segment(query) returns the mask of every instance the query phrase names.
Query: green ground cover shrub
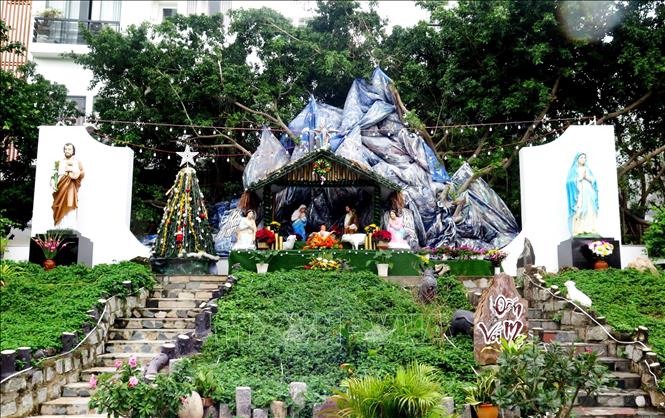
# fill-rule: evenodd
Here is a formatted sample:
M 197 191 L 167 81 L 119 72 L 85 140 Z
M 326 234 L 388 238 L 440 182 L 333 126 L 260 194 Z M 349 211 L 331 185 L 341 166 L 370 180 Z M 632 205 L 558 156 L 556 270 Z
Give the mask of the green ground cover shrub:
M 47 272 L 37 264 L 2 261 L 3 268 L 13 270 L 11 277 L 2 277 L 5 285 L 0 288 L 0 349 L 13 349 L 23 346 L 28 346 L 34 349 L 45 348 L 61 348 L 60 336 L 62 332 L 77 332 L 88 318 L 85 312 L 93 307 L 99 298 L 105 298 L 114 295 L 127 296 L 134 293 L 142 287 L 151 289 L 154 284 L 154 279 L 148 267 L 134 263 L 126 262 L 113 265 L 99 265 L 91 269 L 82 265 L 62 266 Z M 126 289 L 122 283 L 126 280 L 132 280 L 132 289 Z
M 466 337 L 453 338 L 455 348 L 442 335 L 454 309 L 468 307 L 466 299 L 458 301 L 461 306 L 445 306 L 437 303 L 424 309 L 415 302 L 411 293 L 382 280 L 372 273 L 288 271 L 259 275 L 248 272 L 238 273 L 240 280 L 231 294 L 218 302 L 219 310 L 213 323 L 214 333 L 205 343 L 202 354 L 196 361 L 196 368 L 213 370 L 219 384 L 214 399 L 233 405 L 236 386 L 250 386 L 253 390 L 253 404 L 259 407 L 266 406 L 272 400 L 285 400 L 288 396 L 288 384 L 294 380 L 308 383 L 308 414 L 313 404 L 329 397 L 345 378 L 372 375 L 379 378 L 415 361 L 436 368 L 440 373 L 443 392 L 455 396 L 458 401 L 464 400 L 463 385 L 474 379 L 472 341 Z M 440 279 L 440 300 L 456 300 L 463 292 L 462 285 L 449 275 Z
M 650 330 L 649 345 L 658 353 L 661 364 L 665 359 L 665 278 L 662 274 L 656 275 L 631 269 L 620 270 L 616 269 L 609 269 L 604 271 L 592 270 L 570 271 L 555 275 L 551 275 L 547 279 L 548 284 L 555 284 L 565 291 L 564 282 L 568 280 L 575 281 L 576 287 L 589 296 L 592 300 L 592 310 L 607 318 L 608 322 L 617 332 L 630 333 L 639 325 L 647 326 Z

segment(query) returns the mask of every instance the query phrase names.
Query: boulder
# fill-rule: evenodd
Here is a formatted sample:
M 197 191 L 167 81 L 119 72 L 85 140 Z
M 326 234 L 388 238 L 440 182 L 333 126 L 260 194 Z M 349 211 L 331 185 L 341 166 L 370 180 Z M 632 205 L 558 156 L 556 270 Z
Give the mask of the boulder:
M 199 394 L 194 391 L 187 397 L 178 413 L 178 418 L 203 418 L 203 405 L 202 400 Z
M 627 268 L 631 268 L 643 272 L 648 270 L 653 274 L 657 275 L 658 271 L 652 261 L 648 257 L 644 256 L 639 256 L 627 264 Z

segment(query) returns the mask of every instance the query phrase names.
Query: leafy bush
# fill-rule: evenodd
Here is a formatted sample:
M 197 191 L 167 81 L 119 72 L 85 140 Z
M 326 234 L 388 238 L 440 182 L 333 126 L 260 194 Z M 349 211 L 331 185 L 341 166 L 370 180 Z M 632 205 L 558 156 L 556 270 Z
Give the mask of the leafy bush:
M 94 375 L 90 379 L 90 387 L 99 389 L 91 396 L 90 407 L 95 409 L 101 413 L 106 413 L 110 416 L 121 416 L 129 418 L 176 417 L 179 410 L 193 390 L 191 380 L 182 367 L 170 374 L 158 374 L 154 383 L 144 382 L 141 370 L 137 367 L 136 358 L 132 357 L 127 364 L 116 366 L 117 372 L 104 374 L 98 378 Z
M 570 271 L 546 277 L 548 284 L 555 284 L 565 290 L 563 283 L 568 280 L 575 281 L 577 288 L 589 296 L 594 304 L 590 309 L 607 318 L 609 324 L 619 333 L 630 333 L 638 326 L 642 325 L 650 328 L 649 344 L 658 353 L 661 363 L 665 361 L 665 306 L 663 302 L 665 298 L 665 281 L 662 275 L 656 275 L 631 269 L 621 270 L 610 269 L 603 271 L 590 270 Z
M 148 267 L 128 262 L 112 265 L 99 265 L 91 269 L 81 265 L 63 266 L 47 271 L 35 264 L 3 261 L 3 270 L 13 268 L 13 275 L 3 278 L 6 285 L 0 288 L 0 349 L 11 349 L 22 346 L 28 346 L 34 348 L 61 348 L 60 336 L 62 332 L 77 332 L 88 319 L 86 311 L 92 308 L 100 298 L 106 298 L 116 294 L 123 297 L 133 294 L 142 287 L 151 289 L 155 281 Z M 122 284 L 126 280 L 131 280 L 132 285 L 129 290 Z
M 387 375 L 381 379 L 371 376 L 367 376 L 363 378 L 352 378 L 344 381 L 342 385 L 346 390 L 334 396 L 339 410 L 339 416 L 346 417 L 381 418 L 408 418 L 439 417 L 443 416 L 443 411 L 441 407 L 442 394 L 436 369 L 422 364 L 413 363 L 406 367 L 399 367 L 395 375 Z
M 656 215 L 653 222 L 645 232 L 643 237 L 650 257 L 657 258 L 665 258 L 665 208 L 660 208 L 656 207 L 655 209 Z
M 431 365 L 441 372 L 443 389 L 462 401 L 464 381 L 473 379 L 472 340 L 466 337 L 452 339 L 457 347 L 450 346 L 443 337 L 443 326 L 450 317 L 440 323 L 438 318 L 429 316 L 413 299 L 411 294 L 369 272 L 322 272 L 290 271 L 259 275 L 248 272 L 238 272 L 239 282 L 231 294 L 218 302 L 219 311 L 214 320 L 214 333 L 205 343 L 202 355 L 196 362 L 198 368 L 211 368 L 219 380 L 215 399 L 233 405 L 236 386 L 250 386 L 253 390 L 253 403 L 258 407 L 266 406 L 273 399 L 286 399 L 290 382 L 301 381 L 308 383 L 308 408 L 324 399 L 352 372 L 354 376 L 379 375 L 395 372 L 397 368 L 415 361 Z M 462 306 L 440 308 L 447 312 Z
M 571 408 L 580 392 L 594 393 L 609 381 L 606 367 L 598 362 L 597 353 L 577 353 L 573 350 L 566 350 L 557 344 L 542 346 L 529 342 L 508 346 L 504 340 L 502 349 L 498 359 L 497 381 L 494 399 L 497 405 L 507 408 L 519 407 L 522 416 L 543 416 L 554 414 L 558 417 L 570 416 Z

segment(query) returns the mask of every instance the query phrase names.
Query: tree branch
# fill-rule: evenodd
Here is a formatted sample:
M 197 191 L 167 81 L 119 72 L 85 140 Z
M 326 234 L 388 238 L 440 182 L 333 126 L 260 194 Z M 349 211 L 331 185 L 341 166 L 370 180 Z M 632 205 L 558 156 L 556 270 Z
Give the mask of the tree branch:
M 606 120 L 614 118 L 621 115 L 629 112 L 639 106 L 651 96 L 654 90 L 650 90 L 637 100 L 624 108 L 604 115 L 596 120 L 596 124 L 603 124 Z
M 626 174 L 629 171 L 633 169 L 641 166 L 646 163 L 653 158 L 662 153 L 665 152 L 665 145 L 662 146 L 647 154 L 641 159 L 636 159 L 621 166 L 617 170 L 617 175 L 619 178 Z
M 477 146 L 470 158 L 469 157 L 468 161 L 472 161 L 473 159 L 477 158 L 483 147 L 489 135 L 489 131 L 485 131 L 485 132 L 479 141 Z
M 497 168 L 497 165 L 492 164 L 474 172 L 474 173 L 470 178 L 466 180 L 460 188 L 455 191 L 458 195 L 462 193 L 467 190 L 474 181 L 480 177 L 491 172 Z M 505 164 L 505 158 L 503 162 Z
M 260 111 L 255 110 L 248 107 L 236 101 L 234 104 L 244 110 L 253 114 L 260 115 L 278 125 L 285 130 L 288 135 L 295 141 L 293 142 L 300 143 L 300 138 L 295 135 L 281 119 L 279 116 L 275 117 L 267 113 Z

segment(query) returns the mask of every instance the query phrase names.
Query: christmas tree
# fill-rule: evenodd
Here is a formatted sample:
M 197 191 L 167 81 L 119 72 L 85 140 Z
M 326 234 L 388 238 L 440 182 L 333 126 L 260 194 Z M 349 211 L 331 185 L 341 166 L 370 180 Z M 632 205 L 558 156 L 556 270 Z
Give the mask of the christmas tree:
M 203 195 L 200 189 L 195 169 L 188 164 L 194 164 L 193 157 L 199 153 L 192 152 L 187 145 L 184 152 L 177 152 L 183 159 L 180 166 L 187 165 L 177 173 L 174 184 L 167 192 L 168 199 L 161 222 L 153 250 L 154 257 L 183 257 L 196 255 L 199 257 L 204 254 L 212 254 L 214 246 Z

